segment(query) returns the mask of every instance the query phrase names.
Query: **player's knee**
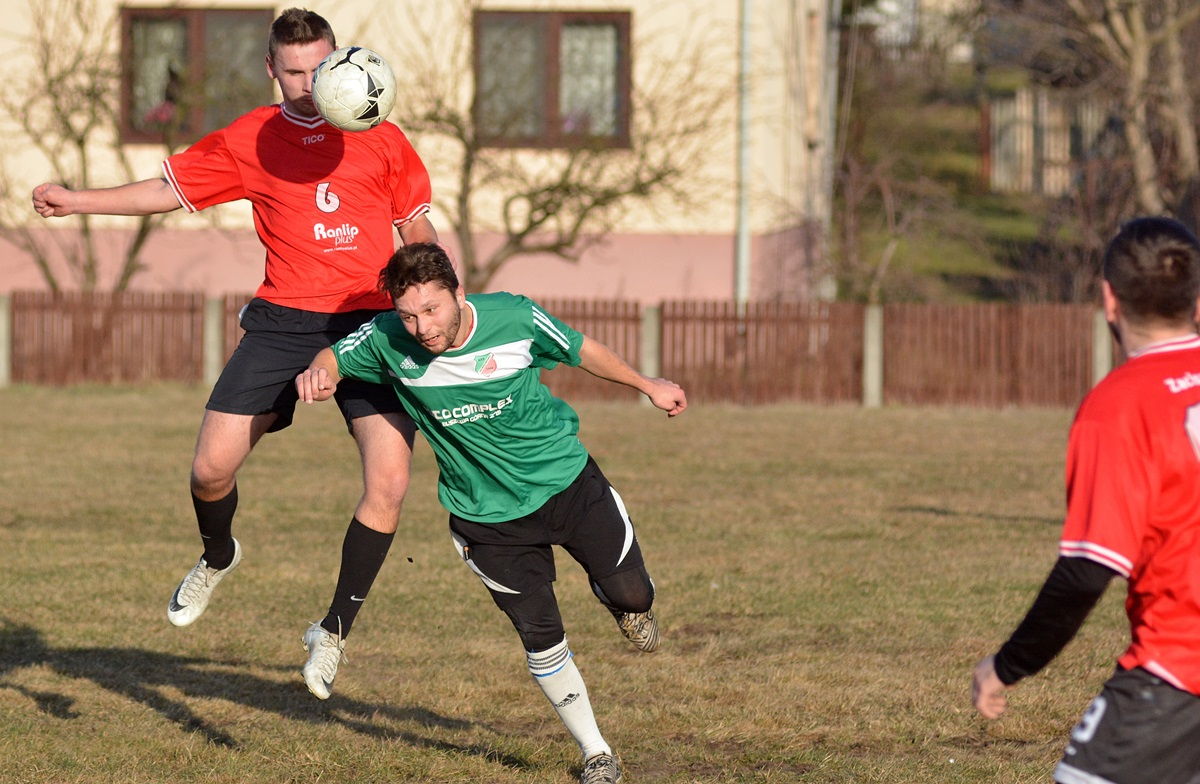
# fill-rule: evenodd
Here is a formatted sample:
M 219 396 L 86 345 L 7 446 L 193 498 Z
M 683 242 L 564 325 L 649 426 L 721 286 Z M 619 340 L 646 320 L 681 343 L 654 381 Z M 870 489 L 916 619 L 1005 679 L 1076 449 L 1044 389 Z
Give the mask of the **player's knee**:
M 653 582 L 643 567 L 620 572 L 591 582 L 593 592 L 601 602 L 620 611 L 634 613 L 646 612 L 652 607 L 654 596 Z
M 383 512 L 392 513 L 398 516 L 407 492 L 409 484 L 408 473 L 403 473 L 389 476 L 385 475 L 375 474 L 368 476 L 364 489 L 364 498 L 368 505 Z
M 518 627 L 517 631 L 525 650 L 531 652 L 542 651 L 553 647 L 564 639 L 565 633 L 561 624 L 554 628 L 534 629 L 523 629 Z
M 231 490 L 235 479 L 235 472 L 224 466 L 199 455 L 193 460 L 190 477 L 191 493 L 205 500 L 210 500 L 214 497 L 222 497 Z
M 514 595 L 492 593 L 496 602 L 509 618 L 518 634 L 526 651 L 542 651 L 559 644 L 565 636 L 565 631 L 552 588 L 548 583 L 524 594 Z

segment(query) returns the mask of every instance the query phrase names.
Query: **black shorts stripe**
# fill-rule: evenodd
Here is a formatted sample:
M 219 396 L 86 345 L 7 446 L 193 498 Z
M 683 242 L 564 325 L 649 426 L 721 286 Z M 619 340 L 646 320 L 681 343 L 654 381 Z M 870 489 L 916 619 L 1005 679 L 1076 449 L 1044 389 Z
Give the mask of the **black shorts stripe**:
M 644 562 L 632 525 L 615 492 L 591 457 L 573 483 L 532 514 L 502 523 L 478 523 L 450 515 L 450 529 L 467 545 L 465 556 L 487 577 L 499 584 L 520 592 L 555 580 L 556 574 L 551 545 L 560 545 L 585 569 L 592 580 L 600 579 L 619 572 L 643 567 Z

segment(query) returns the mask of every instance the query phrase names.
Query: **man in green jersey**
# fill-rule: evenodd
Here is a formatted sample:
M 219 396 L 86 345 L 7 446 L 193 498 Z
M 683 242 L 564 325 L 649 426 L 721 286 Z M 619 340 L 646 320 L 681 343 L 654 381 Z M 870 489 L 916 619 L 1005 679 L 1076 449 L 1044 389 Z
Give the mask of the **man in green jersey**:
M 687 407 L 684 391 L 671 381 L 642 376 L 607 347 L 560 322 L 528 298 L 505 293 L 466 296 L 443 249 L 433 243 L 406 244 L 392 256 L 380 277 L 380 287 L 391 296 L 395 311 L 382 314 L 317 356 L 296 381 L 300 401 L 328 400 L 342 378 L 390 383 L 435 453 L 440 468 L 438 498 L 449 511 L 452 536 L 461 556 L 488 588 L 496 604 L 509 616 L 524 644 L 529 670 L 583 751 L 582 784 L 612 784 L 621 780 L 620 766 L 597 728 L 584 683 L 572 659 L 552 585 L 555 575 L 551 545 L 560 545 L 586 569 L 593 592 L 615 617 L 623 634 L 644 653 L 656 650 L 660 633 L 651 607 L 655 592 L 624 504 L 578 439 L 578 415 L 540 382 L 539 371 L 561 363 L 578 366 L 599 377 L 637 389 L 673 418 Z

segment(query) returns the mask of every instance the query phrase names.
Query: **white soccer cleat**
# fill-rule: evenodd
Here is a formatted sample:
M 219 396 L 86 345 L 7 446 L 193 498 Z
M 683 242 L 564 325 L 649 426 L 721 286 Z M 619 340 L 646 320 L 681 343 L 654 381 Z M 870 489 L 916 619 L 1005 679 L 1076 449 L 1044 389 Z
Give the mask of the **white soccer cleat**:
M 341 636 L 330 633 L 317 622 L 312 624 L 306 631 L 302 639 L 305 650 L 309 653 L 308 659 L 302 669 L 302 674 L 307 687 L 311 693 L 319 699 L 324 700 L 329 698 L 339 665 L 342 661 L 347 661 L 344 654 L 345 641 Z
M 239 542 L 234 538 L 234 555 L 230 565 L 223 569 L 210 568 L 202 557 L 178 585 L 170 600 L 167 609 L 167 618 L 174 626 L 188 626 L 203 614 L 218 583 L 238 566 L 242 557 L 242 550 Z
M 644 653 L 651 653 L 658 649 L 660 636 L 658 624 L 652 609 L 644 613 L 625 613 L 610 609 L 623 635 L 636 647 Z
M 579 784 L 619 784 L 624 781 L 620 764 L 614 755 L 606 753 L 600 753 L 588 758 L 585 762 Z

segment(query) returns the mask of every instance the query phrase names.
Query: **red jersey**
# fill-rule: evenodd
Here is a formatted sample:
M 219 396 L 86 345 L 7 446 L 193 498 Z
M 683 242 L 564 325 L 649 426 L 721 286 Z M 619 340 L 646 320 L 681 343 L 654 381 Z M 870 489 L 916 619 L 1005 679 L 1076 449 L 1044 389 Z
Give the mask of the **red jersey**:
M 376 290 L 379 272 L 395 249 L 393 230 L 428 212 L 431 194 L 428 172 L 400 129 L 387 121 L 364 132 L 344 132 L 319 118 L 301 118 L 280 105 L 257 108 L 163 162 L 163 172 L 183 207 L 190 213 L 215 204 L 246 198 L 252 203 L 255 229 L 266 250 L 265 278 L 255 295 L 278 305 L 324 313 L 391 308 L 390 298 Z
M 1131 644 L 1118 661 L 1125 668 L 1142 667 L 1185 691 L 1200 695 L 1200 395 L 1200 337 L 1184 337 L 1148 346 L 1100 382 L 1083 401 L 1071 429 L 1067 462 L 1068 509 L 1060 547 L 1061 556 L 1089 558 L 1114 570 L 1129 580 L 1126 608 L 1131 627 Z

